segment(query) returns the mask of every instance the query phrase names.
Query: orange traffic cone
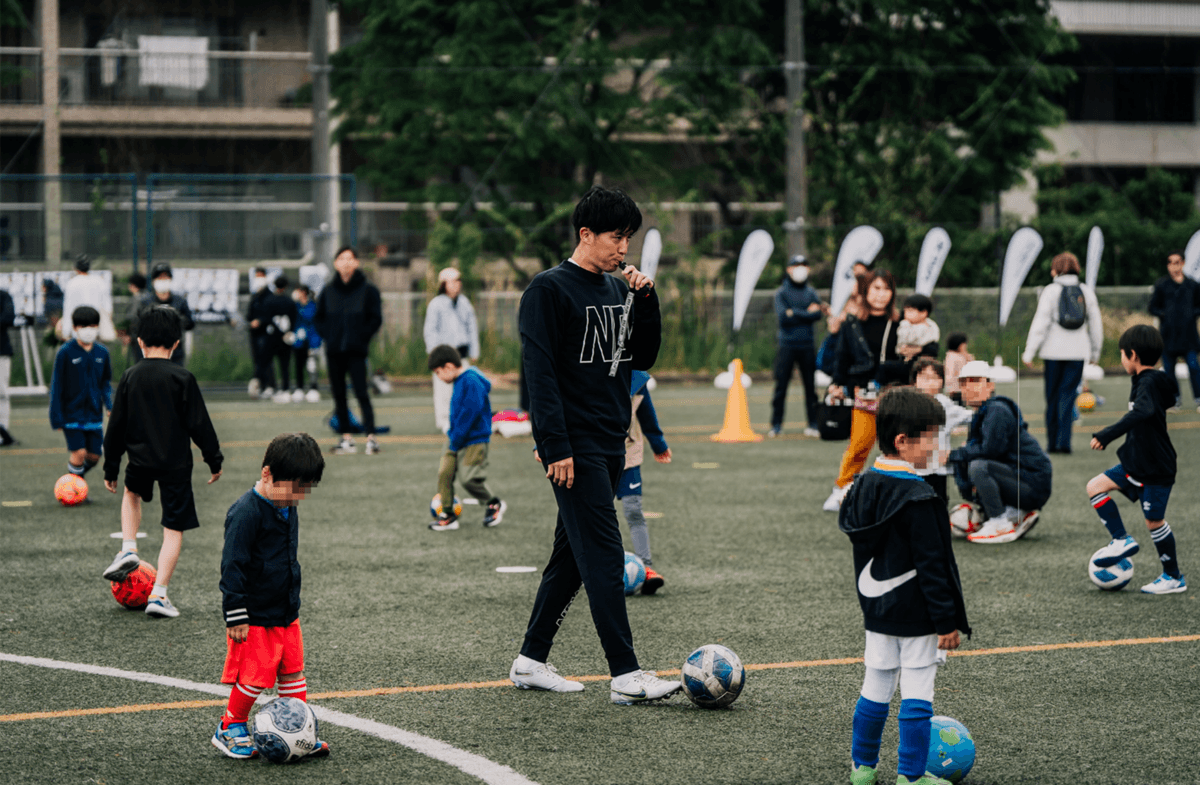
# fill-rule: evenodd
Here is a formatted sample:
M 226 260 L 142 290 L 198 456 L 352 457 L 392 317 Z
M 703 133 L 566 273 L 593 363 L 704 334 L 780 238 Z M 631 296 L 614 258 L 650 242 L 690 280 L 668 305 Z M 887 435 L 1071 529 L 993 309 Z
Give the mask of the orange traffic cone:
M 754 432 L 751 427 L 746 392 L 742 383 L 743 365 L 740 359 L 733 360 L 732 383 L 729 389 L 724 424 L 720 431 L 710 437 L 712 441 L 729 443 L 734 442 L 757 442 L 762 440 L 763 436 Z

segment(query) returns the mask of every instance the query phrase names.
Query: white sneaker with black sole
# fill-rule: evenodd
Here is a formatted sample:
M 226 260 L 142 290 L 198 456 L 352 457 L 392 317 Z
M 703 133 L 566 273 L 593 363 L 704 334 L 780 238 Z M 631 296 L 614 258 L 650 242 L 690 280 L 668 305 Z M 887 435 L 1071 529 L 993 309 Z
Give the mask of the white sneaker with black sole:
M 659 679 L 654 672 L 638 670 L 613 678 L 610 687 L 610 699 L 616 705 L 634 705 L 668 698 L 683 689 L 681 682 Z
M 509 679 L 520 689 L 548 691 L 564 693 L 569 692 L 581 692 L 585 689 L 582 683 L 568 680 L 558 674 L 554 667 L 546 663 L 537 662 L 520 654 L 514 661 L 510 669 Z
M 174 607 L 168 597 L 151 596 L 146 606 L 145 613 L 150 616 L 160 618 L 174 618 L 180 616 L 180 611 Z
M 138 565 L 140 561 L 138 554 L 133 551 L 123 551 L 116 556 L 114 560 L 103 573 L 104 579 L 114 582 L 119 582 L 125 579 Z

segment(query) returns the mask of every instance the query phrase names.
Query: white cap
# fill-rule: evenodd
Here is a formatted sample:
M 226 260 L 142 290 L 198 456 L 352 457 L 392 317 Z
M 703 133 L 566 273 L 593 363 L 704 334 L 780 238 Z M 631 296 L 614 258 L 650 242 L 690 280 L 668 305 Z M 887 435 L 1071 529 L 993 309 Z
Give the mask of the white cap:
M 439 283 L 457 280 L 461 279 L 461 274 L 456 268 L 450 267 L 446 267 L 439 272 L 438 277 Z
M 995 380 L 993 369 L 986 361 L 980 360 L 973 360 L 965 363 L 958 375 L 958 379 L 971 378 L 985 378 L 991 380 Z

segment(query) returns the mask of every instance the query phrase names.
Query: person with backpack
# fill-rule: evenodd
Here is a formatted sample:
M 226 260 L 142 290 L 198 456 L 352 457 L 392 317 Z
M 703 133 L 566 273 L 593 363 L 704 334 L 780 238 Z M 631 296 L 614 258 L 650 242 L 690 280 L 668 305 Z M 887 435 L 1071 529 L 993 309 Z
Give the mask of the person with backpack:
M 1079 281 L 1080 265 L 1077 257 L 1068 251 L 1053 257 L 1051 273 L 1054 281 L 1041 292 L 1035 315 L 1029 330 L 1022 359 L 1026 366 L 1032 369 L 1034 355 L 1040 355 L 1044 362 L 1044 390 L 1046 406 L 1047 453 L 1072 453 L 1071 439 L 1075 402 L 1085 363 L 1098 361 L 1103 341 L 1103 329 L 1098 301 L 1093 290 Z

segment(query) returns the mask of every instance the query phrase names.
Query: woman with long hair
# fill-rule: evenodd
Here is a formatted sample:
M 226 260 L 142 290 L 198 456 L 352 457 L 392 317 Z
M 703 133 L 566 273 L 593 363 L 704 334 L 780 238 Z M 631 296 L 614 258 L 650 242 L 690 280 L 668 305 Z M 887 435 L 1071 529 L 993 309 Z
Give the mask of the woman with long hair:
M 854 401 L 851 422 L 850 442 L 843 455 L 835 487 L 823 507 L 827 511 L 837 511 L 855 476 L 864 466 L 876 439 L 875 417 L 879 388 L 902 377 L 904 365 L 896 351 L 899 314 L 895 309 L 896 286 L 891 272 L 881 271 L 857 277 L 858 308 L 846 316 L 840 330 L 832 383 L 828 394 L 835 402 L 851 394 Z

